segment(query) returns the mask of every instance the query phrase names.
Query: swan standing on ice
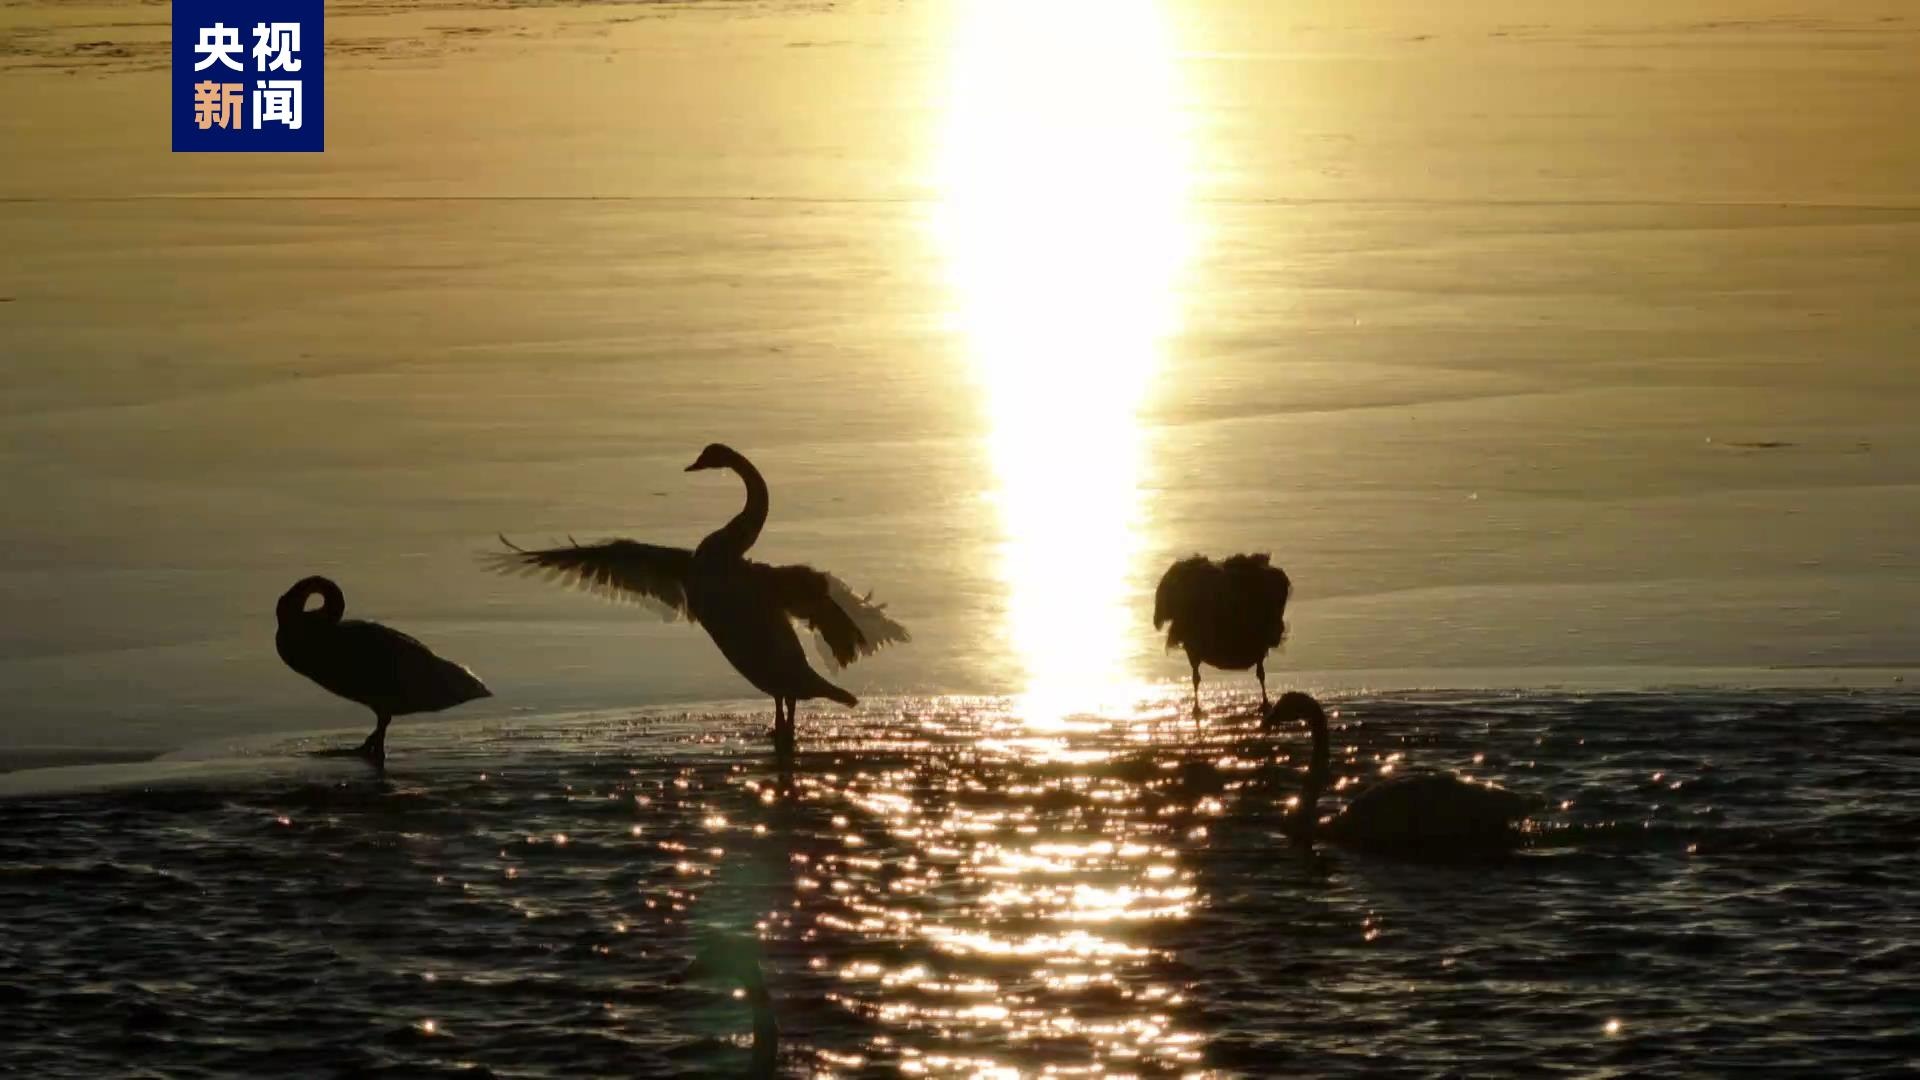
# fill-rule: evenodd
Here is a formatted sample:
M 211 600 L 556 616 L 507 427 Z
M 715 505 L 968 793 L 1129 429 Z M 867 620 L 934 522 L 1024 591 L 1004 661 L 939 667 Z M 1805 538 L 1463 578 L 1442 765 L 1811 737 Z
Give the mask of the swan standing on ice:
M 1264 667 L 1265 654 L 1280 645 L 1286 634 L 1284 614 L 1291 583 L 1284 571 L 1271 565 L 1268 554 L 1237 554 L 1218 564 L 1199 554 L 1175 563 L 1164 573 L 1155 593 L 1154 628 L 1167 627 L 1167 648 L 1183 647 L 1192 669 L 1193 715 L 1202 715 L 1198 696 L 1201 662 L 1227 671 L 1254 668 L 1261 687 L 1263 712 L 1268 706 Z
M 711 444 L 686 471 L 726 468 L 739 475 L 746 488 L 746 505 L 732 520 L 703 539 L 694 551 L 622 539 L 542 550 L 523 550 L 502 539 L 513 550 L 493 558 L 494 567 L 512 572 L 544 572 L 594 591 L 646 601 L 703 626 L 732 666 L 760 691 L 775 699 L 775 746 L 782 754 L 792 751 L 796 701 L 824 697 L 852 707 L 858 698 L 816 673 L 808 663 L 792 622 L 804 622 L 815 632 L 823 659 L 839 668 L 890 643 L 910 641 L 909 633 L 869 599 L 856 595 L 840 578 L 804 565 L 772 566 L 745 558 L 766 524 L 770 503 L 768 487 L 758 470 L 740 453 L 722 444 Z
M 1495 851 L 1513 847 L 1520 837 L 1514 827 L 1545 801 L 1487 783 L 1472 782 L 1450 772 L 1413 772 L 1391 777 L 1365 788 L 1343 811 L 1324 821 L 1318 819 L 1317 803 L 1330 778 L 1330 749 L 1326 713 L 1314 698 L 1298 691 L 1283 694 L 1263 723 L 1269 729 L 1304 719 L 1312 731 L 1312 757 L 1298 807 L 1283 827 L 1302 843 L 1322 839 L 1351 847 L 1429 856 Z
M 277 601 L 276 649 L 286 665 L 333 693 L 373 710 L 377 726 L 356 751 L 379 766 L 384 766 L 384 739 L 393 716 L 443 710 L 470 700 L 492 696 L 487 687 L 468 668 L 438 656 L 418 640 L 383 625 L 361 620 L 343 620 L 345 596 L 338 585 L 323 576 L 308 576 L 297 583 Z M 323 604 L 318 610 L 306 610 L 307 599 L 318 594 Z

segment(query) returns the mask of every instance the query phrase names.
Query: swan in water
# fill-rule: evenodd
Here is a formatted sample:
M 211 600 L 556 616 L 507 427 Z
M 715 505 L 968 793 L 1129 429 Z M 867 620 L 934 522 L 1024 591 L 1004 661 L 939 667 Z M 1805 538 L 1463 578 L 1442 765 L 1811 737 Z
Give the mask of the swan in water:
M 343 619 L 345 604 L 341 587 L 325 577 L 311 576 L 298 581 L 277 601 L 276 649 L 286 665 L 333 693 L 371 709 L 376 717 L 376 727 L 356 752 L 383 766 L 385 734 L 393 716 L 441 710 L 492 694 L 472 670 L 439 656 L 413 637 L 375 622 Z M 322 607 L 307 611 L 307 600 L 318 594 Z
M 686 981 L 707 980 L 733 984 L 744 990 L 752 1011 L 753 1025 L 752 1059 L 747 1075 L 755 1080 L 775 1076 L 779 1029 L 774 1015 L 772 999 L 766 987 L 755 944 L 750 938 L 729 936 L 710 941 L 700 949 L 680 977 Z
M 856 594 L 836 576 L 803 565 L 771 566 L 745 558 L 767 522 L 770 500 L 766 482 L 747 457 L 724 445 L 711 443 L 685 471 L 728 469 L 740 477 L 746 488 L 746 505 L 732 520 L 703 539 L 693 551 L 621 539 L 541 550 L 524 550 L 501 538 L 512 551 L 492 557 L 494 567 L 511 572 L 543 572 L 595 591 L 638 600 L 702 625 L 733 667 L 755 687 L 775 700 L 775 746 L 782 754 L 792 751 L 796 701 L 824 697 L 848 706 L 858 704 L 855 695 L 827 680 L 810 667 L 792 624 L 796 619 L 813 629 L 822 659 L 837 669 L 890 643 L 910 641 L 907 630 L 885 614 L 884 607 Z
M 1313 741 L 1312 757 L 1298 807 L 1282 827 L 1305 844 L 1319 838 L 1351 847 L 1433 856 L 1510 849 L 1519 839 L 1515 826 L 1545 801 L 1488 783 L 1473 782 L 1449 772 L 1411 772 L 1384 779 L 1362 790 L 1341 812 L 1325 820 L 1318 819 L 1317 800 L 1330 779 L 1328 718 L 1315 698 L 1297 691 L 1283 694 L 1262 723 L 1268 729 L 1303 719 L 1310 727 Z
M 1269 554 L 1234 554 L 1220 564 L 1199 554 L 1174 563 L 1164 574 L 1155 592 L 1154 628 L 1167 627 L 1167 648 L 1183 647 L 1192 670 L 1194 716 L 1202 714 L 1198 698 L 1202 662 L 1227 671 L 1254 668 L 1260 684 L 1263 712 L 1268 706 L 1263 658 L 1282 643 L 1287 631 L 1283 616 L 1290 593 L 1290 580 L 1283 570 L 1270 564 Z

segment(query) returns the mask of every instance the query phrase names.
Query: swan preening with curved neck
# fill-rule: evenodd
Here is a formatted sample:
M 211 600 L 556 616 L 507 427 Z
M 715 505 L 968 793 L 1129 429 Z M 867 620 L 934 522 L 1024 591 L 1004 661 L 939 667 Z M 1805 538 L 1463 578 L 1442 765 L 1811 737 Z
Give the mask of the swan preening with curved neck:
M 1450 772 L 1411 772 L 1382 780 L 1361 791 L 1338 813 L 1324 820 L 1318 816 L 1318 799 L 1331 780 L 1328 717 L 1319 703 L 1306 693 L 1290 692 L 1282 695 L 1262 722 L 1268 729 L 1304 720 L 1312 731 L 1313 749 L 1298 808 L 1284 821 L 1283 829 L 1302 843 L 1324 840 L 1352 847 L 1435 857 L 1502 850 L 1514 846 L 1520 838 L 1515 826 L 1543 804 L 1543 800 L 1490 784 L 1471 781 Z
M 755 687 L 775 700 L 775 748 L 788 753 L 793 745 L 797 701 L 824 697 L 851 707 L 858 699 L 811 668 L 792 623 L 806 623 L 816 635 L 822 659 L 839 668 L 890 643 L 910 641 L 908 632 L 868 598 L 856 594 L 836 576 L 803 565 L 773 566 L 746 559 L 769 517 L 770 499 L 766 480 L 745 456 L 725 445 L 711 443 L 685 471 L 728 469 L 746 485 L 744 509 L 690 550 L 621 539 L 541 550 L 524 550 L 501 538 L 512 550 L 493 558 L 495 568 L 523 572 L 542 572 L 598 592 L 645 602 L 702 625 L 731 665 Z
M 744 936 L 727 936 L 710 941 L 701 948 L 679 978 L 685 981 L 708 980 L 737 985 L 744 991 L 752 1011 L 753 1025 L 752 1058 L 748 1076 L 757 1080 L 775 1075 L 779 1034 L 772 998 L 766 986 L 755 941 Z
M 1225 670 L 1254 669 L 1260 685 L 1263 712 L 1268 706 L 1263 658 L 1282 643 L 1286 634 L 1284 615 L 1291 588 L 1286 572 L 1270 564 L 1269 554 L 1236 554 L 1219 563 L 1198 554 L 1174 563 L 1164 574 L 1155 592 L 1154 629 L 1167 625 L 1167 648 L 1183 647 L 1192 669 L 1193 715 L 1202 715 L 1198 699 L 1201 663 Z
M 385 764 L 384 739 L 393 716 L 437 711 L 492 694 L 470 669 L 439 656 L 413 637 L 374 622 L 343 619 L 345 603 L 341 587 L 323 576 L 310 576 L 296 583 L 276 603 L 276 649 L 286 665 L 333 693 L 373 710 L 377 726 L 356 751 L 379 765 Z M 323 605 L 317 610 L 306 609 L 307 600 L 318 595 Z

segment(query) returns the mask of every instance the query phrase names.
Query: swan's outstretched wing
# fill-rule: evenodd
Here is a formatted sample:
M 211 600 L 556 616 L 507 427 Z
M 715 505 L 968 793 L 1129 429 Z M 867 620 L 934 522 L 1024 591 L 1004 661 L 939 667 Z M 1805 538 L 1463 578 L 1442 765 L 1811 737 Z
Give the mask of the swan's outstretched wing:
M 690 550 L 621 539 L 586 545 L 571 542 L 568 546 L 539 550 L 521 549 L 502 536 L 501 540 L 511 551 L 487 554 L 483 558 L 495 571 L 540 576 L 566 583 L 611 599 L 636 601 L 669 619 L 681 618 L 695 621 L 688 602 L 685 583 L 693 555 Z
M 787 615 L 814 630 L 817 650 L 823 661 L 836 670 L 891 643 L 911 641 L 909 632 L 885 613 L 884 606 L 857 594 L 836 576 L 801 565 L 775 567 L 753 562 L 753 571 L 763 575 L 770 593 Z

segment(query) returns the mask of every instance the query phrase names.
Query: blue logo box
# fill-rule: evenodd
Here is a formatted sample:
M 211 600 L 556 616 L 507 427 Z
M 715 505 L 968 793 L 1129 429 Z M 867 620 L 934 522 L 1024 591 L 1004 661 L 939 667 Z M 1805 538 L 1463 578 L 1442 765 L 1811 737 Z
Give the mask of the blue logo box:
M 324 148 L 324 0 L 172 0 L 172 149 L 176 152 L 321 152 Z

